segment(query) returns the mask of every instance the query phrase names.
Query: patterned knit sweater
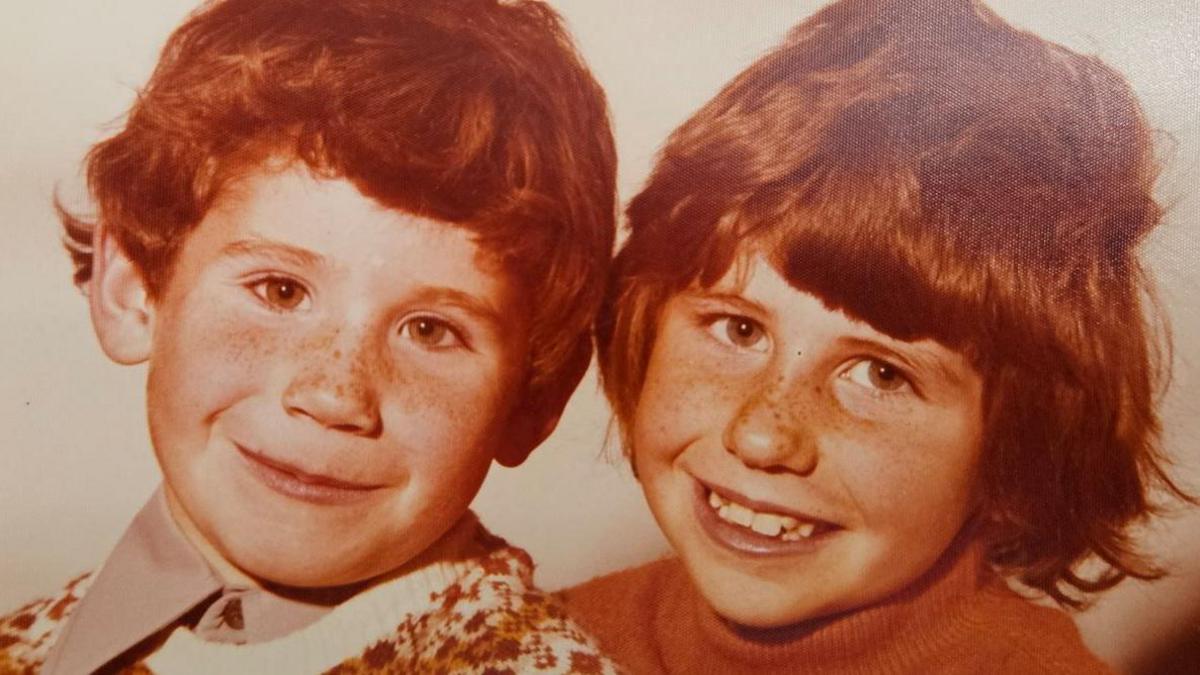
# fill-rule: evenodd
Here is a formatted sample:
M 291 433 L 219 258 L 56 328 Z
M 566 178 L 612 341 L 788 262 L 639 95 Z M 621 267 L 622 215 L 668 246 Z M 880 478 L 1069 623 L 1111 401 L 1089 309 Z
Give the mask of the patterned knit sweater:
M 614 673 L 616 668 L 597 652 L 593 642 L 568 618 L 559 603 L 532 587 L 532 563 L 526 553 L 493 537 L 486 554 L 462 560 L 436 563 L 374 587 L 351 598 L 312 625 L 276 640 L 246 645 L 203 642 L 184 626 L 177 627 L 119 671 L 125 673 L 334 673 L 343 675 L 366 673 Z M 0 619 L 0 673 L 37 673 L 75 604 L 86 592 L 92 575 L 84 575 L 70 582 L 59 595 L 32 603 Z

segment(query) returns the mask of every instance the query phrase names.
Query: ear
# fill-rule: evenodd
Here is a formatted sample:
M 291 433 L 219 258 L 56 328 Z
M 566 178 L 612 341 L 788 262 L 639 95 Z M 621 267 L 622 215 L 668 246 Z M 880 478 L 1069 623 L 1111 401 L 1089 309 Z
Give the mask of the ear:
M 555 401 L 548 405 L 544 404 L 526 405 L 518 406 L 511 416 L 508 428 L 509 436 L 498 451 L 495 460 L 505 467 L 516 467 L 523 463 L 534 449 L 547 439 L 556 427 L 569 396 L 564 397 L 555 396 Z
M 153 308 L 146 284 L 141 273 L 103 225 L 97 225 L 93 238 L 92 272 L 87 291 L 93 326 L 103 350 L 114 361 L 121 364 L 135 364 L 145 361 L 149 356 L 152 344 L 153 324 Z
M 525 461 L 531 452 L 543 442 L 555 429 L 566 405 L 586 371 L 591 359 L 590 341 L 584 345 L 586 349 L 577 350 L 575 357 L 558 380 L 538 392 L 526 391 L 521 403 L 511 413 L 508 426 L 508 439 L 497 452 L 496 461 L 505 467 L 516 467 Z
M 590 336 L 583 336 L 576 344 L 572 354 L 553 382 L 536 391 L 530 391 L 528 386 L 520 402 L 511 413 L 508 426 L 509 437 L 497 453 L 496 461 L 505 467 L 516 467 L 525 461 L 530 453 L 547 438 L 556 427 L 568 401 L 587 371 L 592 360 L 592 344 Z

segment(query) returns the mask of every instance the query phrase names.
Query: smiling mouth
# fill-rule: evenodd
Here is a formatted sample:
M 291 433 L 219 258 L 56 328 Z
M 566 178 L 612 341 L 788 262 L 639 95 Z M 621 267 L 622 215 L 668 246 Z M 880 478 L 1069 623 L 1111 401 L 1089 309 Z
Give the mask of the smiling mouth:
M 795 512 L 784 513 L 764 503 L 754 501 L 728 491 L 697 482 L 697 511 L 703 528 L 721 544 L 744 553 L 762 554 L 795 552 L 809 549 L 842 528 L 835 524 Z
M 777 537 L 783 541 L 797 541 L 812 537 L 816 532 L 818 527 L 828 525 L 814 521 L 802 521 L 790 515 L 756 511 L 738 502 L 724 498 L 711 489 L 708 493 L 708 503 L 723 521 L 744 527 L 766 537 Z
M 253 475 L 269 488 L 285 496 L 316 504 L 341 504 L 365 498 L 384 485 L 356 483 L 318 474 L 309 473 L 289 464 L 272 459 L 244 447 L 239 444 L 234 445 Z

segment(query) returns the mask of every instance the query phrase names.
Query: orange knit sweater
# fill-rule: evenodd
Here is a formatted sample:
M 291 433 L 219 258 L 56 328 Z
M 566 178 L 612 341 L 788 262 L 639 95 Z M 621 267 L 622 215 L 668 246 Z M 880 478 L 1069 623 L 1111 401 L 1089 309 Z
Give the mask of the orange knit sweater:
M 571 614 L 600 641 L 602 648 L 634 673 L 752 673 L 756 675 L 775 673 L 1104 673 L 1111 671 L 1085 648 L 1072 621 L 1063 612 L 1034 605 L 1011 591 L 983 563 L 978 547 L 970 547 L 962 554 L 950 557 L 908 589 L 875 606 L 798 627 L 771 638 L 751 639 L 740 634 L 714 614 L 695 589 L 678 559 L 667 559 L 593 580 L 562 593 Z

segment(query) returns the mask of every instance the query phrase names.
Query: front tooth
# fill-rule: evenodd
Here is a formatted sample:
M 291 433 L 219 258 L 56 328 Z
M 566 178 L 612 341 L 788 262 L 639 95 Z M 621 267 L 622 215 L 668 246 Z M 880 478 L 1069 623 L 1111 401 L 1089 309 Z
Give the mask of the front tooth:
M 798 527 L 797 532 L 800 536 L 805 538 L 810 537 L 815 529 L 815 523 L 804 523 Z
M 714 492 L 709 492 L 709 503 L 712 508 L 718 509 L 722 506 L 723 502 L 722 498 Z
M 759 513 L 754 515 L 750 528 L 757 533 L 772 537 L 778 535 L 783 528 L 782 519 L 778 516 L 767 514 Z
M 754 512 L 747 508 L 739 504 L 731 503 L 729 505 L 728 519 L 737 524 L 748 527 L 752 524 L 755 516 Z

